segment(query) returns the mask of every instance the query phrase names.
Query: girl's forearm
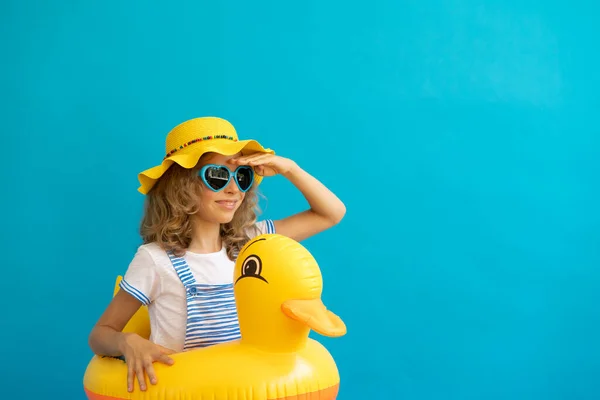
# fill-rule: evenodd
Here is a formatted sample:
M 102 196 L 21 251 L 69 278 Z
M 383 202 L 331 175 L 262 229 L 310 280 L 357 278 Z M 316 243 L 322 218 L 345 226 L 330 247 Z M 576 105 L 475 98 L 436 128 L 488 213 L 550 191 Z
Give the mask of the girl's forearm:
M 110 327 L 106 326 L 95 326 L 93 329 L 89 337 L 89 345 L 91 349 L 95 354 L 105 356 L 121 356 L 122 352 L 120 346 L 125 334 L 122 332 L 117 331 Z
M 313 212 L 335 224 L 339 223 L 344 216 L 346 211 L 345 205 L 339 198 L 317 179 L 295 164 L 284 176 L 301 192 L 309 204 Z

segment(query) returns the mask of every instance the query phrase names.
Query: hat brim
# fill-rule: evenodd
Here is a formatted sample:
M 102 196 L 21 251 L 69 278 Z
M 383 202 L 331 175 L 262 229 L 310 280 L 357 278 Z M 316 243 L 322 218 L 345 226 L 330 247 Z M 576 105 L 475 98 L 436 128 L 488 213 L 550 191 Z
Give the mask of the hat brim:
M 276 154 L 273 150 L 265 148 L 254 140 L 245 140 L 234 142 L 219 142 L 206 143 L 202 148 L 202 150 L 196 151 L 191 150 L 186 152 L 177 153 L 167 158 L 159 165 L 148 169 L 138 174 L 138 179 L 141 185 L 137 190 L 143 194 L 147 194 L 151 189 L 159 178 L 175 163 L 185 168 L 190 169 L 196 166 L 201 156 L 206 153 L 212 152 L 228 156 L 241 152 L 245 155 L 257 152 L 271 154 Z M 262 176 L 255 176 L 255 185 L 261 184 Z

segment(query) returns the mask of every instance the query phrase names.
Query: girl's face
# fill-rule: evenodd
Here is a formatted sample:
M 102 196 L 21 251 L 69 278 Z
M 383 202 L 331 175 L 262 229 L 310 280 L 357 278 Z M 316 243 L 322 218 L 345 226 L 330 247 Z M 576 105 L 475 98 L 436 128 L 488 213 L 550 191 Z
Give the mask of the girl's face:
M 219 191 L 214 191 L 207 187 L 200 177 L 198 177 L 201 183 L 200 198 L 199 196 L 200 207 L 197 216 L 204 221 L 222 224 L 229 223 L 233 218 L 235 213 L 240 206 L 245 197 L 245 193 L 239 190 L 233 175 L 225 187 L 225 188 Z M 213 153 L 202 158 L 198 165 L 200 169 L 207 164 L 214 164 L 227 167 L 232 173 L 239 166 L 230 162 L 232 158 L 240 156 L 240 153 L 230 156 L 226 156 Z

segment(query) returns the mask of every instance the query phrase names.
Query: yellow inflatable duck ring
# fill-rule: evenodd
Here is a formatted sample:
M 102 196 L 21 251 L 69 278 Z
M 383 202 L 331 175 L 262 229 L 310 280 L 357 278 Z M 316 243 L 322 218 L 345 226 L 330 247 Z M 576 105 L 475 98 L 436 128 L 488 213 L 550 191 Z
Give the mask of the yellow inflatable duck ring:
M 159 381 L 156 385 L 148 385 L 147 391 L 141 391 L 137 385 L 132 393 L 127 391 L 127 368 L 125 362 L 115 358 L 94 356 L 87 367 L 84 377 L 84 388 L 89 400 L 111 400 L 124 399 L 157 400 L 329 400 L 337 398 L 340 380 L 338 369 L 333 358 L 324 346 L 309 337 L 310 329 L 324 336 L 337 337 L 346 334 L 346 326 L 338 316 L 327 310 L 321 300 L 322 276 L 317 262 L 307 249 L 293 239 L 277 234 L 264 234 L 248 242 L 240 251 L 234 271 L 234 290 L 241 334 L 240 340 L 182 352 L 172 355 L 175 362 L 170 366 L 159 363 L 154 364 Z M 127 329 L 147 330 L 147 322 L 141 323 L 139 318 L 131 321 L 139 326 Z M 146 312 L 141 318 L 147 318 Z

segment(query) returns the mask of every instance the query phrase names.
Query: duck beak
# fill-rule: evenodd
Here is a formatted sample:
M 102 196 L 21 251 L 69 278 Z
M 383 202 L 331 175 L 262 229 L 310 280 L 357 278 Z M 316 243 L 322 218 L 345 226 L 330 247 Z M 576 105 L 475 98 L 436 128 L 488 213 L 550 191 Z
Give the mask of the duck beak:
M 316 332 L 324 336 L 333 337 L 339 337 L 346 334 L 346 326 L 340 317 L 328 310 L 320 299 L 301 300 L 294 299 L 285 301 L 282 305 L 282 310 L 284 314 L 290 318 L 303 323 Z

